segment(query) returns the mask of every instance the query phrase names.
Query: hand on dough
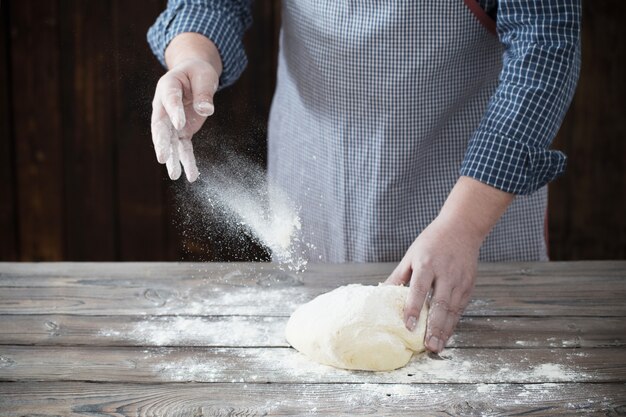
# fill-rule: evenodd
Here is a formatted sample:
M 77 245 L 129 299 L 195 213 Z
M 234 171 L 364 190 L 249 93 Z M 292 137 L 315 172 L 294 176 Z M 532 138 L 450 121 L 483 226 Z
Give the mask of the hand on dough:
M 404 317 L 407 328 L 411 330 L 415 328 L 422 307 L 432 289 L 425 341 L 426 349 L 436 353 L 441 352 L 445 346 L 470 299 L 476 277 L 478 253 L 482 240 L 465 237 L 444 221 L 435 219 L 419 236 L 413 243 L 402 260 L 385 283 L 400 285 L 411 283 L 404 311 Z
M 461 176 L 453 188 L 436 219 L 423 231 L 409 248 L 401 262 L 386 281 L 388 283 L 402 285 L 410 282 L 410 288 L 405 307 L 405 320 L 407 328 L 414 328 L 422 306 L 432 289 L 425 341 L 426 348 L 436 353 L 441 352 L 452 333 L 470 299 L 476 276 L 479 251 L 484 239 L 514 199 L 514 195 L 500 190 L 469 177 Z

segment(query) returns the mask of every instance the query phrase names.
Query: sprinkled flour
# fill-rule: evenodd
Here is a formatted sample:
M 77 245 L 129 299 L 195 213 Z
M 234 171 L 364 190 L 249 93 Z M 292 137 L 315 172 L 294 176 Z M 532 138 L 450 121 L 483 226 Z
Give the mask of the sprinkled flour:
M 144 345 L 155 346 L 286 346 L 283 335 L 285 318 L 271 317 L 254 318 L 242 316 L 216 317 L 210 318 L 202 317 L 167 316 L 163 317 L 154 317 L 133 323 L 125 328 L 116 330 L 110 329 L 104 329 L 98 334 L 103 337 L 113 337 L 136 342 Z
M 292 271 L 302 271 L 307 264 L 302 248 L 306 246 L 300 236 L 301 225 L 298 210 L 290 199 L 279 187 L 268 180 L 264 171 L 253 162 L 233 154 L 229 154 L 224 163 L 211 165 L 203 169 L 204 172 L 197 182 L 190 188 L 196 200 L 203 209 L 202 216 L 212 213 L 220 215 L 231 229 L 244 232 L 270 251 L 274 261 Z
M 498 389 L 495 384 L 539 384 L 596 381 L 598 376 L 587 372 L 574 364 L 570 358 L 556 354 L 546 359 L 554 362 L 530 363 L 528 357 L 520 357 L 516 360 L 506 353 L 503 357 L 495 357 L 490 361 L 476 352 L 466 352 L 462 349 L 446 351 L 447 359 L 434 359 L 427 355 L 420 355 L 412 360 L 406 367 L 387 372 L 355 372 L 317 364 L 292 349 L 276 348 L 217 348 L 189 351 L 183 354 L 174 350 L 151 350 L 147 357 L 154 371 L 163 375 L 166 380 L 206 382 L 243 382 L 247 383 L 299 381 L 305 383 L 366 383 L 389 384 L 445 384 L 452 383 L 479 384 L 476 389 L 486 393 Z

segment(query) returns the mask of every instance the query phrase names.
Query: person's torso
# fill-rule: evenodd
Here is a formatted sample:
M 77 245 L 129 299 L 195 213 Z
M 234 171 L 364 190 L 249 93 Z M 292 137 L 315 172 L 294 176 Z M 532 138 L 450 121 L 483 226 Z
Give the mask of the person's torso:
M 304 239 L 311 260 L 330 262 L 363 261 L 398 261 L 415 238 L 434 219 L 458 177 L 459 168 L 469 141 L 496 87 L 503 50 L 496 36 L 480 24 L 478 18 L 463 0 L 425 1 L 294 1 L 284 1 L 278 80 L 269 126 L 269 176 L 299 205 Z M 546 191 L 518 198 L 486 241 L 480 256 L 486 260 L 515 259 L 539 259 L 546 256 L 542 235 Z M 523 231 L 521 243 L 510 242 Z M 482 3 L 489 10 L 490 1 Z

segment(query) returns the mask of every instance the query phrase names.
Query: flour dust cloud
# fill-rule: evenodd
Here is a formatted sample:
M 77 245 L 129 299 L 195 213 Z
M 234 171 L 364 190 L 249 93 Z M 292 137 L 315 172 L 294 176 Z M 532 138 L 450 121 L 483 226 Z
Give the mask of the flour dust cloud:
M 303 270 L 307 263 L 304 253 L 300 234 L 301 226 L 297 208 L 285 193 L 277 186 L 267 179 L 267 175 L 259 165 L 243 157 L 229 153 L 219 162 L 215 162 L 201 168 L 201 175 L 195 183 L 187 185 L 182 193 L 182 205 L 190 204 L 189 198 L 197 205 L 194 215 L 202 217 L 188 219 L 187 223 L 193 228 L 206 228 L 210 222 L 206 221 L 207 216 L 215 217 L 214 222 L 218 222 L 231 233 L 239 234 L 244 233 L 267 249 L 271 254 L 272 260 L 289 270 L 297 271 Z M 238 251 L 230 246 L 229 250 Z

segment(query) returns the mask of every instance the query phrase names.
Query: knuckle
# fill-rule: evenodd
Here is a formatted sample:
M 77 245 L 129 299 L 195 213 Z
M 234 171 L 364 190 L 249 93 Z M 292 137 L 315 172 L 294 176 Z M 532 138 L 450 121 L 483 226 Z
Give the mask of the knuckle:
M 444 299 L 436 298 L 431 300 L 431 308 L 433 309 L 437 309 L 442 310 L 446 312 L 450 312 L 451 311 L 451 307 L 448 301 Z
M 461 294 L 461 299 L 464 300 L 469 300 L 473 291 L 473 287 L 471 285 L 470 287 L 464 288 Z
M 430 291 L 430 286 L 426 283 L 422 282 L 418 282 L 414 284 L 411 288 L 411 291 L 417 296 L 422 297 L 426 297 Z
M 167 105 L 173 107 L 177 106 L 179 101 L 180 100 L 178 96 L 174 94 L 169 94 L 166 98 L 164 102 Z
M 458 321 L 460 318 L 463 312 L 463 308 L 460 306 L 455 306 L 457 307 L 452 307 L 448 312 L 452 317 L 453 315 L 454 322 Z
M 406 277 L 408 271 L 406 265 L 405 266 L 402 261 L 393 271 L 388 278 L 386 282 L 392 284 L 396 284 L 400 285 L 406 283 L 407 279 Z
M 416 292 L 423 294 L 427 294 L 431 289 L 432 285 L 432 283 L 427 281 L 418 279 L 414 284 L 414 288 Z
M 411 303 L 406 305 L 404 309 L 405 315 L 410 316 L 418 317 L 421 311 L 415 303 Z
M 413 262 L 413 269 L 416 270 L 432 270 L 434 265 L 434 259 L 429 255 L 424 255 L 418 259 Z
M 171 80 L 172 75 L 171 74 L 171 70 L 170 72 L 166 72 L 163 76 L 161 76 L 157 82 L 157 89 L 163 89 L 165 85 L 169 83 Z
M 198 72 L 204 76 L 212 78 L 217 78 L 217 72 L 213 65 L 207 62 L 203 62 L 203 65 L 199 67 L 199 71 Z

